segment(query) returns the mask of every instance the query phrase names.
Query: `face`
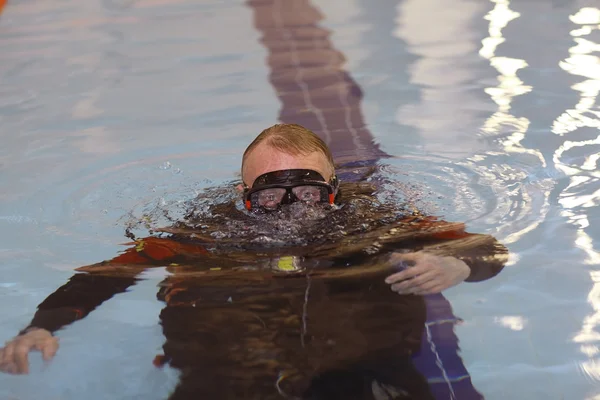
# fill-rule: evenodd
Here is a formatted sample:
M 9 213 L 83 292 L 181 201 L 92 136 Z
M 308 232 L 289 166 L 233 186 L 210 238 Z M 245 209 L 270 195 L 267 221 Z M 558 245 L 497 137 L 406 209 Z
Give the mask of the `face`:
M 321 174 L 327 181 L 332 177 L 333 173 L 325 155 L 319 152 L 314 152 L 307 155 L 294 156 L 274 149 L 267 144 L 261 143 L 248 154 L 242 174 L 243 182 L 251 188 L 256 178 L 263 174 L 274 171 L 290 169 L 308 169 L 313 170 Z

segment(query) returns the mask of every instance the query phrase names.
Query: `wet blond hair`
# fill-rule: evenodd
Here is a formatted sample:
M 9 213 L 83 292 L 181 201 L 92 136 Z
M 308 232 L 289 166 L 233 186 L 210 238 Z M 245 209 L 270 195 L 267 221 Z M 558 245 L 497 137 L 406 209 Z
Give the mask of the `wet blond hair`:
M 297 124 L 276 124 L 264 130 L 252 141 L 243 154 L 241 171 L 243 177 L 244 164 L 248 155 L 255 148 L 262 142 L 279 151 L 294 156 L 307 155 L 314 152 L 320 152 L 327 158 L 331 177 L 335 172 L 335 168 L 332 153 L 326 144 L 321 138 L 311 131 Z M 330 177 L 324 177 L 326 180 Z

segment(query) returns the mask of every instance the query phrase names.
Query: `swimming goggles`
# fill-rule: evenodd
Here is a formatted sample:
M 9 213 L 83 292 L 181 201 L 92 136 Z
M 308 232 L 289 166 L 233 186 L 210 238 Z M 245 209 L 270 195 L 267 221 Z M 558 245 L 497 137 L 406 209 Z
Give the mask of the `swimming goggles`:
M 289 204 L 300 201 L 308 203 L 326 203 L 333 204 L 335 198 L 338 182 L 337 177 L 333 176 L 329 182 L 326 182 L 322 175 L 313 170 L 303 169 L 291 169 L 270 172 L 259 176 L 254 182 L 251 188 L 245 185 L 243 197 L 245 206 L 248 210 L 262 209 L 269 211 L 278 209 L 281 204 Z

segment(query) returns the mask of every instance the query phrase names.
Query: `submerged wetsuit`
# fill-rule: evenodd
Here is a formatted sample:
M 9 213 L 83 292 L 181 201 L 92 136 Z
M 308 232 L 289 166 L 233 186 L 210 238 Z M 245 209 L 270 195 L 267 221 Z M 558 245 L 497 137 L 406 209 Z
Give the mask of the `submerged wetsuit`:
M 431 301 L 439 301 L 437 296 L 397 295 L 383 280 L 395 267 L 385 263 L 382 255 L 340 254 L 333 257 L 312 257 L 308 247 L 302 271 L 290 271 L 286 263 L 273 264 L 273 256 L 253 266 L 234 258 L 225 260 L 196 243 L 180 239 L 151 237 L 137 241 L 123 253 L 112 260 L 85 267 L 66 284 L 41 303 L 30 325 L 53 331 L 86 315 L 106 300 L 135 284 L 138 274 L 148 267 L 166 266 L 171 275 L 161 283 L 158 298 L 166 303 L 160 317 L 165 337 L 164 355 L 154 360 L 158 366 L 166 362 L 182 371 L 181 380 L 171 399 L 209 398 L 214 399 L 279 399 L 283 397 L 313 399 L 445 398 L 413 358 L 432 346 L 431 335 L 436 336 L 437 347 L 444 341 L 456 343 L 451 324 L 431 320 Z M 507 250 L 490 236 L 465 233 L 458 225 L 426 218 L 406 224 L 404 232 L 397 228 L 393 231 L 396 238 L 382 235 L 382 254 L 394 249 L 426 250 L 462 258 L 473 271 L 467 280 L 478 281 L 492 277 L 502 269 Z M 456 372 L 448 367 L 448 354 L 442 356 L 445 380 L 452 380 Z M 456 397 L 460 398 L 459 388 L 456 381 L 452 386 Z

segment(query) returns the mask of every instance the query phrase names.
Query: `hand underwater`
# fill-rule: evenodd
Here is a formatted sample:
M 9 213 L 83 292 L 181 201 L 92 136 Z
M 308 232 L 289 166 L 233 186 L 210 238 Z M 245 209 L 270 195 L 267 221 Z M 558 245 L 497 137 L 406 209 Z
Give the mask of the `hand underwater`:
M 0 371 L 13 374 L 27 374 L 29 370 L 28 353 L 33 350 L 41 351 L 44 360 L 49 361 L 55 354 L 59 346 L 57 338 L 53 337 L 49 331 L 42 329 L 32 329 L 25 333 L 18 336 L 7 342 L 3 348 L 0 348 Z
M 470 275 L 470 268 L 462 261 L 454 257 L 448 256 L 439 256 L 422 252 L 416 252 L 412 253 L 394 253 L 391 255 L 390 262 L 395 265 L 403 263 L 407 263 L 411 265 L 401 271 L 388 276 L 385 280 L 386 283 L 391 284 L 391 289 L 399 294 L 409 294 L 422 295 L 438 293 L 446 289 L 456 285 L 464 281 Z

